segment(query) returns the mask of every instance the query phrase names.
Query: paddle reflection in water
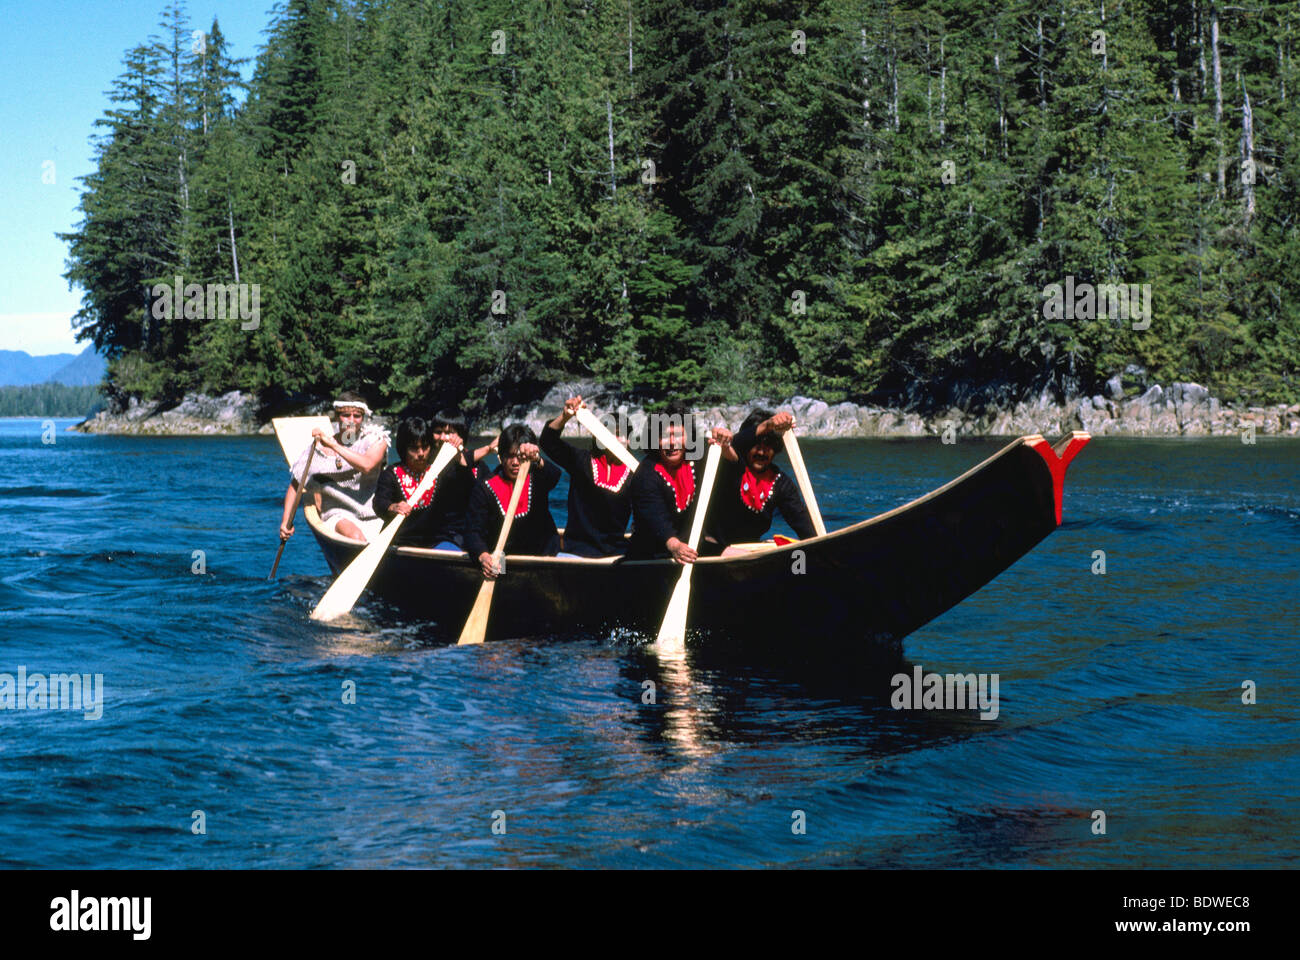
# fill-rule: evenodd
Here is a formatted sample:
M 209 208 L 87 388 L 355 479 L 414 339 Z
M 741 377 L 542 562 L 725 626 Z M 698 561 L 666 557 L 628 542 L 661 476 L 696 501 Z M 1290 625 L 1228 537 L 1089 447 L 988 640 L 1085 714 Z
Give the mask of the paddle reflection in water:
M 684 647 L 665 650 L 661 645 L 648 661 L 657 667 L 657 679 L 653 679 L 657 701 L 661 705 L 662 735 L 665 740 L 671 741 L 682 756 L 690 758 L 702 758 L 716 753 L 720 747 L 706 736 L 706 726 L 711 717 L 711 687 L 706 682 L 697 682 L 691 669 L 690 654 Z

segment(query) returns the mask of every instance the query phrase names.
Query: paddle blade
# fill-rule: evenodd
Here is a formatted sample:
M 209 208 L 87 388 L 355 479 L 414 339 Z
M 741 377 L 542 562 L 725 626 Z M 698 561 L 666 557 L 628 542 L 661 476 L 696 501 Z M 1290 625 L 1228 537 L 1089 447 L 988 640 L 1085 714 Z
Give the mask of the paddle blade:
M 401 526 L 406 515 L 397 514 L 382 531 L 338 577 L 310 615 L 312 619 L 326 621 L 334 619 L 349 612 L 369 583 Z M 418 502 L 458 451 L 449 444 L 445 444 L 406 503 L 411 504 Z
M 291 467 L 313 441 L 312 430 L 319 427 L 326 436 L 334 436 L 334 426 L 328 416 L 318 415 L 315 416 L 273 418 L 272 425 L 284 456 Z
M 600 421 L 590 410 L 583 407 L 577 411 L 576 419 L 617 458 L 633 471 L 639 466 L 639 462 L 628 450 Z
M 458 640 L 458 645 L 480 644 L 484 642 L 495 581 L 485 580 L 482 584 L 474 605 L 468 617 Z
M 693 565 L 686 565 L 682 571 L 669 602 L 656 641 L 657 652 L 672 654 L 684 651 L 687 617 L 690 599 L 690 582 Z
M 399 513 L 380 533 L 352 562 L 338 577 L 310 614 L 311 620 L 330 621 L 349 612 L 365 589 L 396 535 L 405 517 Z

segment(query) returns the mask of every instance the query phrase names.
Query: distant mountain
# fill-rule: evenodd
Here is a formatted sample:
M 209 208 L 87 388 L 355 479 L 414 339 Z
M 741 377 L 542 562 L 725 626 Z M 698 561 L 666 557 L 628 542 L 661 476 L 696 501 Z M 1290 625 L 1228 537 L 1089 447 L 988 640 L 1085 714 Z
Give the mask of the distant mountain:
M 94 351 L 94 346 L 89 346 L 80 354 L 63 353 L 51 355 L 33 356 L 24 351 L 0 350 L 0 386 L 21 386 L 49 382 L 55 382 L 75 386 L 94 385 L 99 383 L 106 367 L 106 361 Z
M 105 359 L 94 351 L 93 344 L 47 378 L 51 382 L 73 386 L 87 386 L 98 385 L 103 378 L 107 364 Z
M 50 376 L 77 358 L 75 354 L 60 354 L 41 356 L 32 356 L 23 351 L 0 350 L 0 386 L 15 385 L 28 385 L 47 381 Z

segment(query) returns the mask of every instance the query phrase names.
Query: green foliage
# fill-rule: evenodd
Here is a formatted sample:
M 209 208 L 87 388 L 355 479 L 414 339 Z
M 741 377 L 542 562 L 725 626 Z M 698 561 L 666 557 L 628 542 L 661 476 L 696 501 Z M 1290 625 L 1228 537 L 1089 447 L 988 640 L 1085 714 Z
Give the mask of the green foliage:
M 166 8 L 158 40 L 128 52 L 80 204 L 85 219 L 71 235 L 67 279 L 84 289 L 81 335 L 109 353 L 115 389 L 157 400 L 191 390 L 256 389 L 269 401 L 359 389 L 390 410 L 458 403 L 473 412 L 530 399 L 559 377 L 591 376 L 659 398 L 718 401 L 794 394 L 940 405 L 1092 391 L 1132 362 L 1162 381 L 1195 380 L 1251 402 L 1296 398 L 1300 358 L 1300 13 L 1282 0 L 1222 8 L 1202 0 L 1143 0 L 1089 7 L 1009 0 L 992 12 L 971 0 L 695 0 L 601 0 L 533 5 L 491 0 L 287 0 L 276 8 L 247 91 L 216 21 L 198 51 L 178 2 Z M 177 276 L 187 282 L 260 284 L 261 322 L 154 317 L 148 290 Z M 1116 318 L 1065 320 L 1044 316 L 1043 289 L 1070 276 L 1079 284 L 1151 284 L 1150 329 Z M 1219 82 L 1213 72 L 1212 24 L 1218 23 Z
M 103 399 L 98 386 L 72 386 L 56 383 L 42 383 L 33 385 L 0 387 L 0 417 L 88 417 L 103 406 Z

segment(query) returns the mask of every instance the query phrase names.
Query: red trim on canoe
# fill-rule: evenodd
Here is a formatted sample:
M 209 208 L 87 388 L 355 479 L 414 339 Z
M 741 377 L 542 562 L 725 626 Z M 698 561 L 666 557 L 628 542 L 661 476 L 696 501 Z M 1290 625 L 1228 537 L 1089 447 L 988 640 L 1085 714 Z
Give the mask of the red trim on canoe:
M 1039 453 L 1049 470 L 1052 479 L 1056 524 L 1060 526 L 1062 519 L 1063 485 L 1066 471 L 1070 463 L 1077 454 L 1090 441 L 1090 435 L 1073 436 L 1062 454 L 1058 457 L 1052 445 L 1042 437 L 1026 440 L 1026 444 Z

